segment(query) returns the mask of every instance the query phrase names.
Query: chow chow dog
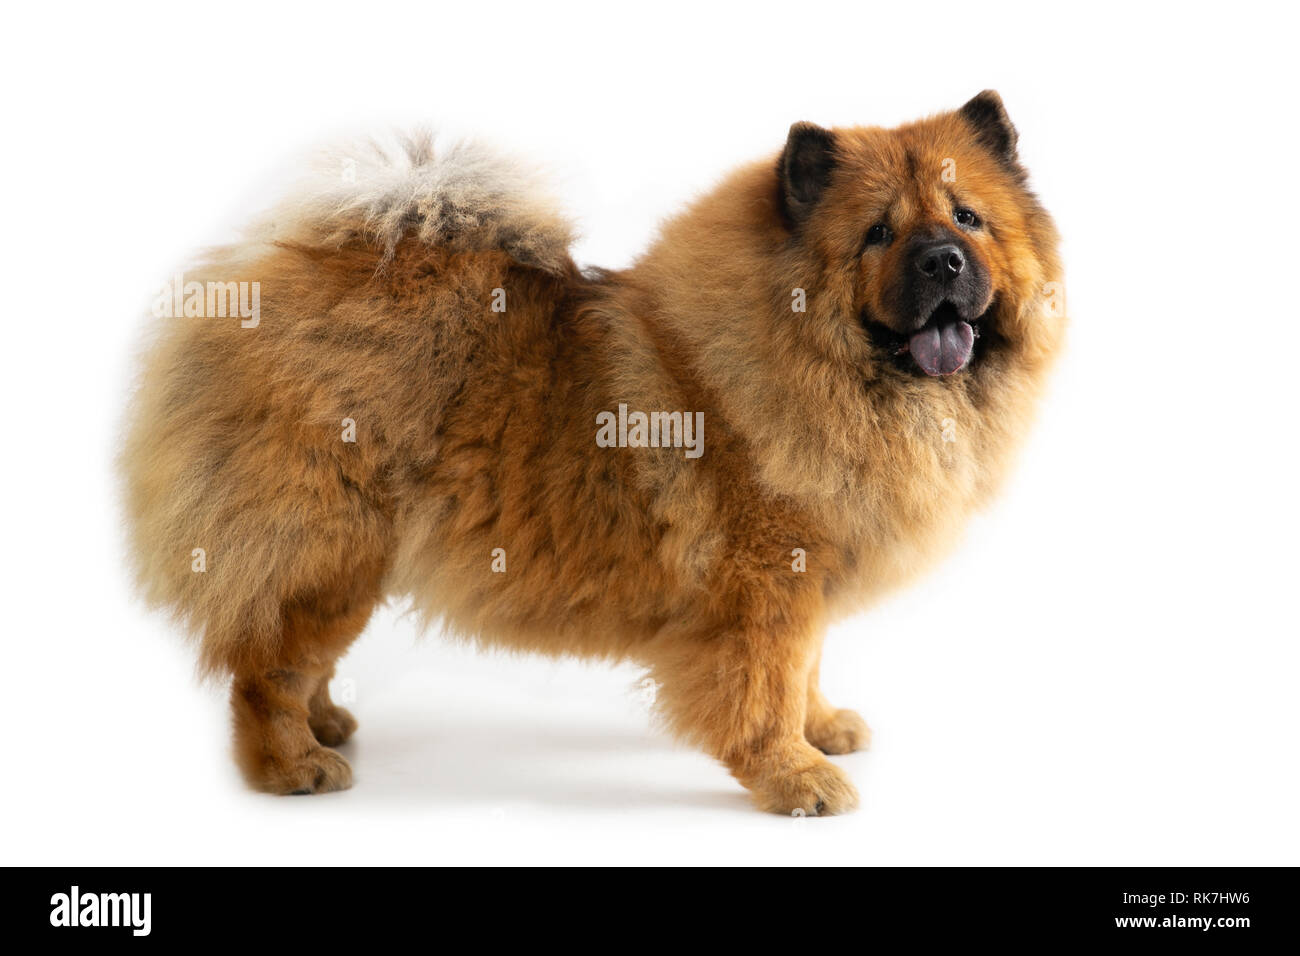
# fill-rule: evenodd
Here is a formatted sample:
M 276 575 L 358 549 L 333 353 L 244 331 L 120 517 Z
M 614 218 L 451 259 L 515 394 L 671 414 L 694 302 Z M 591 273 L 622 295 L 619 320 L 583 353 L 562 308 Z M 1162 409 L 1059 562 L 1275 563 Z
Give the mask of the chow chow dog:
M 121 457 L 131 556 L 144 594 L 196 637 L 205 673 L 229 678 L 237 761 L 252 787 L 287 795 L 349 788 L 353 771 L 336 749 L 357 725 L 328 695 L 335 664 L 386 597 L 404 598 L 429 622 L 485 645 L 640 663 L 657 684 L 657 710 L 670 730 L 716 757 L 767 811 L 813 815 L 850 811 L 858 797 L 847 775 L 826 757 L 867 747 L 870 730 L 856 712 L 832 706 L 818 688 L 825 627 L 910 578 L 948 548 L 964 518 L 993 495 L 1026 428 L 1063 334 L 1056 228 L 1027 186 L 1014 128 L 997 94 L 988 90 L 958 109 L 893 129 L 794 124 L 780 152 L 739 169 L 665 225 L 650 249 L 627 270 L 580 269 L 567 252 L 572 230 L 528 171 L 472 144 L 437 149 L 427 135 L 347 159 L 324 184 L 281 205 L 243 241 L 211 253 L 160 296 L 160 327 L 144 358 Z

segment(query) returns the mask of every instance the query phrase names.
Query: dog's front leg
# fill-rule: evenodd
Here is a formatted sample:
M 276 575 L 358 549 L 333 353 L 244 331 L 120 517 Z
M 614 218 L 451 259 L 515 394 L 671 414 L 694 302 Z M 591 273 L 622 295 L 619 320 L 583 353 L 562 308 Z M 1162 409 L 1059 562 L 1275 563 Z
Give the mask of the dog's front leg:
M 680 637 L 659 648 L 651 667 L 659 686 L 658 702 L 673 729 L 722 761 L 742 784 L 751 790 L 761 809 L 786 814 L 827 815 L 853 810 L 859 797 L 848 777 L 805 738 L 809 683 L 820 645 L 820 629 L 812 626 L 793 628 L 786 622 L 750 622 L 744 627 Z

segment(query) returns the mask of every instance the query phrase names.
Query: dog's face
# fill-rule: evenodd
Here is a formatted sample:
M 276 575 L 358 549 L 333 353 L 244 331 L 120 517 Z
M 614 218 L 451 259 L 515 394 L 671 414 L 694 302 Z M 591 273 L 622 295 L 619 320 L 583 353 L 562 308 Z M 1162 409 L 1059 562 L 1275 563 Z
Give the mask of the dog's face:
M 947 377 L 971 371 L 989 354 L 1010 344 L 1026 345 L 1035 333 L 1023 307 L 1053 277 L 1055 234 L 1048 218 L 1027 188 L 1016 150 L 1016 134 L 996 93 L 988 90 L 958 110 L 893 130 L 867 128 L 828 130 L 806 123 L 795 124 L 778 165 L 779 199 L 793 246 L 810 268 L 818 269 L 851 321 L 860 323 L 874 364 L 919 377 Z

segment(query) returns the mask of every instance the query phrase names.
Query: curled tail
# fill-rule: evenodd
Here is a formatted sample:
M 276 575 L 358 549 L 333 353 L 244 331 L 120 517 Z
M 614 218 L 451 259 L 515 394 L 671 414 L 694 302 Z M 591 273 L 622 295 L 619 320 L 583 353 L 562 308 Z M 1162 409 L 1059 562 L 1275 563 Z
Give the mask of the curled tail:
M 438 147 L 431 133 L 422 131 L 389 145 L 373 140 L 329 153 L 317 165 L 317 176 L 302 193 L 280 207 L 274 217 L 275 238 L 317 246 L 343 246 L 359 242 L 377 247 L 385 259 L 390 259 L 399 242 L 407 238 L 461 252 L 502 251 L 520 264 L 556 274 L 566 269 L 574 228 L 559 212 L 538 171 L 471 141 Z

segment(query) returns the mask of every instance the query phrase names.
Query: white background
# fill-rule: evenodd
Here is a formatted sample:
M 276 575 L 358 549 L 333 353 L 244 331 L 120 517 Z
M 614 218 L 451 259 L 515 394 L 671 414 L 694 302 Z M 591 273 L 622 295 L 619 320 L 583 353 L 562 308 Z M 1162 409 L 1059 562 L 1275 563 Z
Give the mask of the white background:
M 9 11 L 5 45 L 3 446 L 3 863 L 363 863 L 368 862 L 1297 864 L 1296 388 L 1298 359 L 1296 90 L 1293 10 L 1236 3 L 1210 16 L 1198 6 L 797 3 L 527 6 L 243 3 Z M 354 790 L 292 800 L 245 792 L 229 759 L 224 693 L 196 684 L 190 650 L 130 597 L 111 462 L 131 369 L 152 290 L 201 245 L 229 238 L 306 149 L 339 135 L 422 121 L 481 137 L 549 165 L 584 235 L 575 253 L 584 264 L 627 265 L 663 218 L 738 162 L 778 150 L 790 121 L 889 125 L 960 104 L 986 86 L 999 89 L 1021 133 L 1022 156 L 1064 235 L 1071 347 L 1012 485 L 934 575 L 829 635 L 822 675 L 832 701 L 861 710 L 877 733 L 873 751 L 840 759 L 864 795 L 857 815 L 802 821 L 760 814 L 719 766 L 655 732 L 637 693 L 637 671 L 475 653 L 417 633 L 397 608 L 378 615 L 339 670 L 355 689 Z

